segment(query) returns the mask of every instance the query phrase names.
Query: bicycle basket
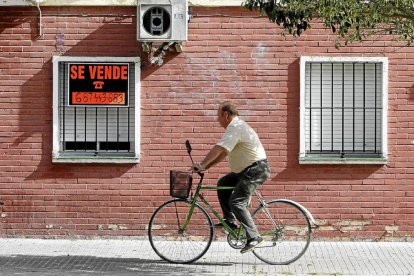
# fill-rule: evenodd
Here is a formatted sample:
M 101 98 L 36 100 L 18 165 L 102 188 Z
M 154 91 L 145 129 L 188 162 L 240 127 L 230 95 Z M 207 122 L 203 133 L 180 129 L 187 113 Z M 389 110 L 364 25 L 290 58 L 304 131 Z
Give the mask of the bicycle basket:
M 192 185 L 192 176 L 190 173 L 177 171 L 172 170 L 171 172 L 170 170 L 170 196 L 177 198 L 181 198 L 183 199 L 188 198 Z

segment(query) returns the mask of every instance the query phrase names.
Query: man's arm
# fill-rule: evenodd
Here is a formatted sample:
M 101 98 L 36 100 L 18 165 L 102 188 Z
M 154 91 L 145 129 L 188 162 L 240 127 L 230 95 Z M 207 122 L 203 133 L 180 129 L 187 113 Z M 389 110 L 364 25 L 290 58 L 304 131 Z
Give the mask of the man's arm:
M 209 152 L 204 159 L 200 164 L 202 168 L 208 169 L 213 166 L 224 160 L 228 153 L 226 149 L 220 146 L 216 145 L 209 151 Z

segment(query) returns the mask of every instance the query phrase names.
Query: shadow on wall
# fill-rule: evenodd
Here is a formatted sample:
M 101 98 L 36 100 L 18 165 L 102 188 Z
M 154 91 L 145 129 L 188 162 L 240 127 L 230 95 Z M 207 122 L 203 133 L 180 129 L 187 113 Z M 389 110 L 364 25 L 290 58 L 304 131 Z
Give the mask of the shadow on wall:
M 412 100 L 414 100 L 414 83 L 409 89 L 408 87 L 408 91 L 410 95 L 409 94 L 409 99 Z
M 38 55 L 47 61 L 42 64 L 35 62 L 35 66 L 42 66 L 38 70 L 31 78 L 21 85 L 21 96 L 18 111 L 19 136 L 15 138 L 11 146 L 16 149 L 27 149 L 28 154 L 32 159 L 30 163 L 33 171 L 26 179 L 32 180 L 50 178 L 113 178 L 120 177 L 134 166 L 134 164 L 84 164 L 52 164 L 52 146 L 53 142 L 52 131 L 52 98 L 53 72 L 52 55 L 77 56 L 143 56 L 142 61 L 147 66 L 146 55 L 142 55 L 140 45 L 136 40 L 136 22 L 134 10 L 126 8 L 93 8 L 83 7 L 81 14 L 77 8 L 43 8 L 43 23 L 44 38 L 38 41 L 42 46 L 42 50 L 38 50 L 36 42 L 32 44 L 36 49 L 30 51 L 39 51 L 34 56 Z M 26 8 L 22 8 L 21 14 L 17 12 L 6 20 L 5 29 L 15 27 L 26 22 L 30 22 L 32 40 L 37 38 L 38 34 L 36 11 L 30 12 Z M 87 14 L 92 16 L 83 17 L 88 23 L 76 28 L 86 28 L 75 35 L 73 33 L 75 27 L 70 24 L 64 24 L 65 27 L 48 27 L 52 22 L 50 18 L 56 18 L 53 24 L 65 23 L 65 19 L 75 24 L 83 24 L 73 20 L 77 16 L 70 16 L 66 17 L 61 14 L 77 14 L 82 15 Z M 159 67 L 152 67 L 144 72 L 148 75 Z M 31 15 L 24 18 L 20 16 L 27 13 Z M 164 61 L 167 62 L 174 57 L 170 56 Z M 96 29 L 88 25 L 99 25 Z M 87 28 L 94 29 L 89 34 Z M 118 17 L 112 14 L 121 14 Z M 81 32 L 85 32 L 83 37 Z M 103 14 L 111 14 L 107 16 Z
M 1 13 L 2 18 L 0 28 L 0 34 L 6 31 L 6 30 L 10 30 L 25 23 L 29 23 L 29 27 L 31 31 L 30 36 L 30 41 L 35 41 L 39 39 L 39 17 L 38 11 L 36 7 L 30 7 L 23 9 L 25 13 L 19 14 L 13 13 L 12 10 L 13 7 L 0 7 L 4 13 Z
M 365 179 L 383 167 L 382 165 L 300 165 L 298 161 L 300 129 L 300 113 L 298 112 L 300 105 L 300 91 L 299 87 L 300 81 L 300 60 L 298 59 L 288 66 L 288 82 L 287 113 L 287 158 L 286 167 L 271 180 L 277 185 L 285 185 L 291 181 L 299 183 L 302 182 L 306 183 L 313 182 L 318 186 L 318 181 L 329 180 L 337 180 L 339 184 L 345 181 L 361 180 Z
M 37 165 L 33 164 L 34 172 L 27 178 L 31 179 L 52 178 L 90 177 L 111 178 L 120 176 L 129 170 L 133 165 L 101 165 L 51 164 L 52 142 L 52 66 L 51 57 L 43 54 L 43 50 L 38 50 L 40 56 L 47 60 L 42 66 L 37 73 L 21 86 L 22 94 L 19 111 L 19 135 L 12 144 L 14 148 L 28 147 L 34 137 L 35 157 L 42 157 Z M 83 18 L 90 21 L 87 25 L 100 24 L 98 28 L 82 36 L 81 32 L 73 34 L 73 25 L 67 24 L 63 27 L 48 28 L 49 21 L 44 20 L 44 27 L 45 39 L 40 40 L 42 45 L 47 44 L 44 48 L 53 55 L 80 56 L 141 56 L 144 67 L 140 78 L 144 79 L 160 68 L 156 66 L 149 66 L 146 54 L 142 54 L 140 44 L 136 40 L 136 21 L 134 9 L 122 8 L 102 8 L 82 7 L 82 14 L 89 14 L 93 16 Z M 282 184 L 289 180 L 302 181 L 300 180 L 313 181 L 319 179 L 338 179 L 341 175 L 347 179 L 364 179 L 380 168 L 379 166 L 337 166 L 325 167 L 321 171 L 319 166 L 309 165 L 299 165 L 297 157 L 299 150 L 299 115 L 297 111 L 299 106 L 299 59 L 288 66 L 287 129 L 287 163 L 285 169 L 275 176 L 272 182 Z M 2 32 L 7 28 L 15 27 L 26 22 L 30 22 L 31 32 L 30 36 L 33 41 L 38 37 L 38 17 L 36 8 L 31 7 L 23 10 L 24 17 L 20 15 L 6 17 L 6 28 L 0 29 Z M 70 20 L 77 24 L 82 24 L 73 20 L 76 16 L 65 17 L 61 14 L 80 14 L 77 8 L 43 8 L 43 15 L 45 19 L 56 16 L 56 24 Z M 178 53 L 169 53 L 166 57 L 164 63 L 171 61 Z M 102 13 L 120 14 L 106 17 Z M 409 90 L 413 92 L 414 86 Z M 76 44 L 72 45 L 76 38 Z

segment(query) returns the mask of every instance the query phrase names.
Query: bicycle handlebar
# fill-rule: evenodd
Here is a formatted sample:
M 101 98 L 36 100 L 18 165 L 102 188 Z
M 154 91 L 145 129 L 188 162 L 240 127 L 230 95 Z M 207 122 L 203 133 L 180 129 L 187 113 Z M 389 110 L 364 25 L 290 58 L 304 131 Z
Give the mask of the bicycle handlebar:
M 191 154 L 192 148 L 190 143 L 189 140 L 186 140 L 185 144 L 186 146 L 187 152 L 190 157 L 191 161 L 194 167 L 195 162 L 194 164 L 194 162 Z M 204 173 L 202 172 L 196 172 L 201 178 L 201 180 L 202 180 L 204 176 Z M 201 182 L 200 180 L 200 184 Z

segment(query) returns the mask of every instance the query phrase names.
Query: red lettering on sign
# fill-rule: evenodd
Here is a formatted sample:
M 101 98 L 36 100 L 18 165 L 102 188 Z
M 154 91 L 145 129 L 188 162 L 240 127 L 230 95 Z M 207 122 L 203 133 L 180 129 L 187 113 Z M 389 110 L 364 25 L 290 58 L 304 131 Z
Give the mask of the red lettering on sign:
M 128 66 L 126 65 L 121 66 L 113 65 L 108 66 L 98 65 L 89 65 L 88 68 L 91 79 L 92 80 L 119 80 L 119 79 L 123 80 L 127 80 L 128 78 Z
M 105 70 L 104 73 L 105 71 L 104 78 L 107 79 L 111 79 L 112 77 L 112 70 L 113 66 L 105 66 Z
M 113 79 L 119 79 L 120 77 L 120 70 L 119 66 L 114 66 L 113 71 Z
M 104 79 L 103 76 L 103 66 L 99 65 L 101 66 L 97 66 L 97 79 Z
M 75 65 L 71 65 L 70 70 L 71 71 L 70 78 L 73 79 L 85 79 L 84 74 L 85 66 L 83 65 L 78 65 L 80 66 Z
M 124 65 L 125 66 L 121 66 L 121 79 L 123 80 L 127 80 L 128 78 L 128 66 Z
M 92 80 L 96 78 L 95 75 L 96 77 L 96 66 L 89 66 L 89 70 L 90 76 Z

